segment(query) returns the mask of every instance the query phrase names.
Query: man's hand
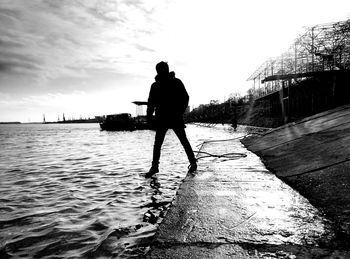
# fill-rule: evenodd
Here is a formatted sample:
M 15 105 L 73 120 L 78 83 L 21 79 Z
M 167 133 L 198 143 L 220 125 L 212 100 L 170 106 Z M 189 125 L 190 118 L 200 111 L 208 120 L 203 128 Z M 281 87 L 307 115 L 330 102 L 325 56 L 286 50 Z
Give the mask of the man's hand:
M 153 121 L 152 117 L 154 116 L 150 115 L 147 115 L 147 123 L 148 125 L 152 125 Z

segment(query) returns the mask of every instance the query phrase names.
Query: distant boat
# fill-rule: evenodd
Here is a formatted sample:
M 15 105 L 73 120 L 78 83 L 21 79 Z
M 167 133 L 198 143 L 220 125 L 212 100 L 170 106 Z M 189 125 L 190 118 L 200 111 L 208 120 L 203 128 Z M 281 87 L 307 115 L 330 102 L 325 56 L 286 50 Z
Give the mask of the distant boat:
M 119 113 L 121 114 L 116 114 L 106 115 L 99 123 L 102 130 L 121 131 L 130 131 L 135 130 L 135 121 L 131 114 L 127 113 Z
M 147 116 L 143 115 L 142 107 L 147 105 L 147 102 L 140 101 L 136 101 L 132 103 L 134 103 L 137 108 L 136 117 L 132 117 L 130 113 L 124 113 L 114 114 L 103 116 L 98 116 L 100 126 L 102 130 L 113 131 L 124 131 L 141 130 L 145 130 L 154 129 L 154 127 L 147 122 Z

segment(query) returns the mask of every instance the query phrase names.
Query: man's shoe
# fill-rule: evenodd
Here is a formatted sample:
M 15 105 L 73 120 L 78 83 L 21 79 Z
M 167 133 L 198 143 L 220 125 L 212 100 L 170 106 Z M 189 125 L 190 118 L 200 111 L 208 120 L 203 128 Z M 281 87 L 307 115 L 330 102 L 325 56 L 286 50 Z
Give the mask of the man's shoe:
M 149 178 L 155 174 L 159 172 L 159 168 L 155 166 L 152 166 L 148 172 L 148 173 L 145 174 L 145 177 L 148 178 Z
M 192 173 L 196 171 L 197 169 L 197 163 L 191 163 L 188 168 L 189 168 L 188 173 Z

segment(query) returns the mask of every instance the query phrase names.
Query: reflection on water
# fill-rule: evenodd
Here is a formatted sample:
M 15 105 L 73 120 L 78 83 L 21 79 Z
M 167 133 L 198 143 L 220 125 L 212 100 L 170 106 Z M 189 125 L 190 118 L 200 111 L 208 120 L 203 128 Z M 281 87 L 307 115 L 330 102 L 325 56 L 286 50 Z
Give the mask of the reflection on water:
M 98 124 L 58 124 L 36 125 L 24 124 L 22 125 L 0 125 L 0 144 L 1 148 L 0 163 L 0 259 L 9 256 L 65 258 L 70 257 L 130 257 L 142 254 L 172 200 L 181 181 L 185 177 L 188 162 L 182 147 L 173 132 L 169 131 L 163 147 L 159 174 L 150 179 L 145 179 L 143 174 L 149 169 L 152 151 L 154 132 L 150 131 L 120 132 L 110 132 L 100 131 Z M 190 142 L 194 147 L 204 140 L 228 138 L 240 134 L 221 130 L 191 126 L 187 130 Z

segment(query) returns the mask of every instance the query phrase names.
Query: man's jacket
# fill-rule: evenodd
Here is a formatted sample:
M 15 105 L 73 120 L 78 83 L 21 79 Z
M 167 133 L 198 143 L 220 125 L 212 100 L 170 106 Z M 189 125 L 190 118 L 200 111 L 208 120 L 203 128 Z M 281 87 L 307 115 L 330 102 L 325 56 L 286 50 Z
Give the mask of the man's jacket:
M 156 127 L 168 127 L 166 128 L 184 127 L 183 115 L 188 105 L 189 97 L 185 88 L 181 80 L 175 77 L 175 73 L 171 71 L 168 75 L 164 76 L 157 75 L 154 82 L 151 87 L 148 100 L 147 113 L 148 120 L 152 117 L 154 111 L 155 113 L 155 119 Z

